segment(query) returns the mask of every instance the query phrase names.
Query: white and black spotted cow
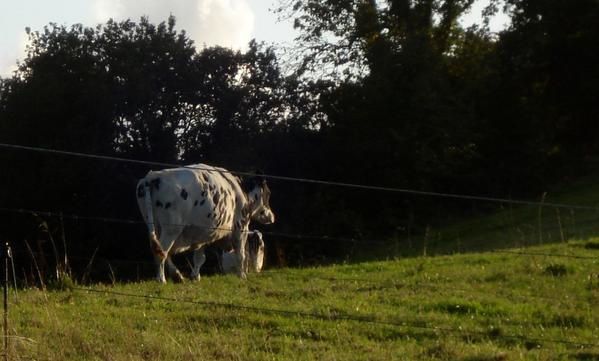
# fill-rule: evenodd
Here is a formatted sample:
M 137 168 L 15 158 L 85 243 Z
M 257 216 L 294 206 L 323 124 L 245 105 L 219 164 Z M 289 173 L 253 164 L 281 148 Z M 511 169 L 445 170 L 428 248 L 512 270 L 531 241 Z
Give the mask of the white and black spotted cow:
M 248 266 L 245 252 L 238 252 L 245 248 L 250 219 L 265 224 L 273 223 L 275 217 L 269 206 L 270 191 L 264 179 L 257 176 L 243 185 L 239 179 L 224 169 L 201 164 L 186 167 L 152 171 L 139 181 L 137 187 L 138 205 L 148 227 L 151 248 L 158 265 L 157 279 L 165 284 L 165 263 L 173 276 L 179 279 L 183 278 L 170 258 L 171 255 L 187 251 L 194 251 L 192 279 L 200 279 L 200 268 L 205 261 L 204 246 L 219 240 L 231 241 L 238 259 L 238 275 L 245 279 Z
M 247 258 L 248 270 L 259 273 L 263 268 L 265 252 L 265 246 L 262 234 L 260 231 L 255 230 L 249 232 L 247 239 L 245 250 L 245 257 Z M 233 273 L 239 267 L 238 260 L 235 250 L 231 249 L 229 250 L 220 250 L 219 260 L 220 268 L 223 273 Z

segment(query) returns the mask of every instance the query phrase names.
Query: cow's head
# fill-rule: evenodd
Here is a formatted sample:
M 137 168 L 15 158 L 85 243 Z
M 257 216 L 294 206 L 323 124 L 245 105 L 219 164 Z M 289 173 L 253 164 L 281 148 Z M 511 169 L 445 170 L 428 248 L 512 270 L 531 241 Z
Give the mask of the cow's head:
M 247 193 L 250 209 L 250 219 L 265 224 L 271 224 L 275 222 L 275 217 L 270 207 L 269 201 L 270 197 L 270 190 L 264 178 L 259 176 L 253 178 L 249 181 L 247 189 L 248 189 Z

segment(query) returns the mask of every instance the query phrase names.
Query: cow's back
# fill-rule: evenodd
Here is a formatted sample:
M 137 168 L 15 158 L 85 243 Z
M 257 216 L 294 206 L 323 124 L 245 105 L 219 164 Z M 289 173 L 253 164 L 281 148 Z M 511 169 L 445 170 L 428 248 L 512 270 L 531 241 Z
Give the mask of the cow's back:
M 140 186 L 146 186 L 145 191 L 150 190 L 151 202 L 154 220 L 159 233 L 166 229 L 179 234 L 172 251 L 176 253 L 200 246 L 228 236 L 241 215 L 241 209 L 243 205 L 243 194 L 237 180 L 229 173 L 222 169 L 200 164 L 187 167 L 168 169 L 155 172 L 149 172 L 138 184 L 138 204 L 145 219 L 147 213 Z

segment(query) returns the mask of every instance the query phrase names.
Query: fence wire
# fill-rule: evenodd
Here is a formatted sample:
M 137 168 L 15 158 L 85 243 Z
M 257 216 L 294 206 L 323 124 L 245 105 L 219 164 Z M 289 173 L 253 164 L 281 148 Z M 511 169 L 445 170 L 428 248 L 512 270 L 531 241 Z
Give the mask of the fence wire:
M 288 279 L 298 279 L 309 282 L 315 279 L 333 282 L 344 282 L 358 284 L 361 286 L 358 290 L 370 290 L 373 286 L 376 290 L 389 289 L 399 289 L 412 291 L 416 291 L 421 288 L 439 290 L 446 292 L 456 292 L 465 294 L 475 292 L 483 293 L 485 291 L 472 288 L 468 289 L 450 286 L 450 287 L 437 283 L 415 281 L 414 283 L 398 282 L 387 280 L 375 281 L 368 279 L 349 277 L 337 277 L 314 275 L 315 274 L 305 275 L 299 275 L 280 270 L 262 271 L 259 277 L 263 276 L 282 275 Z M 568 302 L 572 302 L 573 298 L 543 296 L 537 295 L 526 295 L 510 293 L 501 295 L 492 295 L 500 299 L 542 300 L 554 301 L 562 303 Z M 599 304 L 599 300 L 587 299 L 581 303 L 595 304 Z M 364 286 L 369 285 L 370 287 Z
M 136 225 L 145 225 L 145 221 L 140 221 L 92 216 L 85 216 L 73 214 L 65 214 L 61 212 L 57 212 L 12 208 L 0 207 L 0 211 L 10 213 L 26 214 L 36 216 L 44 215 L 42 216 L 70 219 L 76 221 L 80 220 L 108 223 Z M 354 238 L 334 237 L 323 235 L 309 235 L 292 233 L 261 231 L 261 233 L 268 236 L 315 240 L 329 242 L 335 242 L 348 243 L 354 245 L 358 244 L 363 245 L 373 244 L 392 245 L 394 241 L 390 240 L 376 239 L 366 239 Z M 496 249 L 484 251 L 488 253 L 500 253 L 518 255 L 539 256 L 565 258 L 585 259 L 592 260 L 599 260 L 599 256 L 585 256 L 565 254 L 553 254 L 549 253 Z M 229 228 L 217 227 L 204 227 L 205 229 L 232 232 L 233 230 Z M 169 224 L 167 225 L 184 227 L 188 225 L 185 224 Z
M 100 294 L 142 299 L 198 305 L 211 308 L 221 308 L 246 312 L 314 319 L 329 322 L 342 321 L 364 323 L 386 326 L 424 330 L 440 333 L 456 334 L 468 337 L 483 337 L 491 340 L 495 338 L 535 344 L 549 343 L 566 345 L 579 348 L 598 348 L 599 344 L 588 341 L 577 341 L 555 338 L 547 338 L 497 333 L 493 330 L 481 331 L 430 325 L 419 321 L 390 319 L 382 319 L 376 315 L 342 314 L 335 312 L 327 314 L 285 309 L 278 309 L 230 303 L 185 299 L 129 293 L 80 287 L 71 287 L 72 291 L 88 294 Z M 353 189 L 408 194 L 443 198 L 540 207 L 563 208 L 575 210 L 599 211 L 599 207 L 593 206 L 559 203 L 541 202 L 472 195 L 422 191 L 409 189 L 377 186 L 266 174 L 260 174 L 263 178 Z M 256 176 L 254 173 L 188 166 L 170 163 L 137 160 L 117 157 L 0 143 L 0 148 L 35 152 L 82 158 L 142 165 L 147 166 L 197 168 L 212 172 L 228 173 L 239 176 Z M 142 221 L 70 214 L 59 212 L 0 207 L 0 211 L 4 212 L 70 219 L 76 221 L 87 221 L 135 225 L 146 224 Z M 297 239 L 358 244 L 393 244 L 390 240 L 364 239 L 278 232 L 261 232 L 268 236 Z M 487 251 L 493 253 L 526 256 L 555 257 L 597 261 L 599 257 L 514 250 L 498 250 Z M 380 283 L 361 279 L 311 276 L 304 276 L 305 279 L 319 278 L 337 282 L 361 282 L 383 287 Z M 438 287 L 438 285 L 424 284 L 411 285 L 405 284 L 393 284 L 388 287 Z M 522 299 L 531 299 L 538 298 L 563 301 L 562 299 L 549 297 L 514 295 Z M 448 290 L 467 293 L 473 291 L 449 287 Z M 126 262 L 142 264 L 142 262 L 119 260 L 105 260 L 109 262 Z M 232 231 L 230 229 L 219 227 L 209 227 L 214 230 Z M 148 262 L 143 262 L 143 264 L 155 264 Z M 176 225 L 183 227 L 187 225 Z
M 545 202 L 511 199 L 496 197 L 437 192 L 391 187 L 367 185 L 352 183 L 303 178 L 268 174 L 258 174 L 250 172 L 234 171 L 222 169 L 209 169 L 205 168 L 200 165 L 185 165 L 174 163 L 147 161 L 127 158 L 60 150 L 45 148 L 4 143 L 0 143 L 0 148 L 44 153 L 90 159 L 126 163 L 149 166 L 155 166 L 173 168 L 179 168 L 198 169 L 210 172 L 227 173 L 239 176 L 260 176 L 269 179 L 330 186 L 355 189 L 399 193 L 453 199 L 482 201 L 486 202 L 543 207 L 564 208 L 570 209 L 599 211 L 599 206 L 592 206 Z
M 89 288 L 73 287 L 74 291 L 118 296 L 122 297 L 148 299 L 149 300 L 191 304 L 214 308 L 221 308 L 266 314 L 273 314 L 285 316 L 316 319 L 326 321 L 347 321 L 387 326 L 401 327 L 456 334 L 464 336 L 472 336 L 485 337 L 489 339 L 496 338 L 538 344 L 548 343 L 557 344 L 562 344 L 582 348 L 595 348 L 599 347 L 599 343 L 574 341 L 565 339 L 547 338 L 537 338 L 520 335 L 515 335 L 496 333 L 492 329 L 486 332 L 456 328 L 442 327 L 427 325 L 420 322 L 405 320 L 400 321 L 396 320 L 381 320 L 372 315 L 338 314 L 333 313 L 327 314 L 281 309 L 276 309 L 245 305 L 188 299 L 183 299 L 160 296 L 137 294 Z

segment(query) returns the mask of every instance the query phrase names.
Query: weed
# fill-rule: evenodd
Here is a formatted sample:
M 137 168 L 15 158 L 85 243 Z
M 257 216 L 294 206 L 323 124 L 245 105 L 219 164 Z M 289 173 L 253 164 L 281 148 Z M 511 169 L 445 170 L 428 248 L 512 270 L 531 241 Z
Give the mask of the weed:
M 502 337 L 503 333 L 504 333 L 502 329 L 498 327 L 491 327 L 488 332 L 489 338 L 493 339 L 497 339 Z
M 484 278 L 484 281 L 487 282 L 493 283 L 496 282 L 505 282 L 509 280 L 509 276 L 506 273 L 502 272 L 496 272 L 498 273 L 494 273 Z
M 599 352 L 579 352 L 574 354 L 573 355 L 572 353 L 571 358 L 578 361 L 599 361 Z
M 599 242 L 594 242 L 590 241 L 585 243 L 584 248 L 588 250 L 599 250 Z
M 549 264 L 545 269 L 544 273 L 551 276 L 556 277 L 560 277 L 564 276 L 568 274 L 568 270 L 566 266 L 563 264 Z
M 435 359 L 448 360 L 455 360 L 458 358 L 458 354 L 455 350 L 448 346 L 444 343 L 439 343 L 429 348 L 424 352 L 424 356 Z
M 536 311 L 531 315 L 535 323 L 547 328 L 559 328 L 564 329 L 581 328 L 586 326 L 585 316 L 579 315 L 569 313 L 551 314 L 546 311 Z
M 295 336 L 302 339 L 306 339 L 314 341 L 324 341 L 325 339 L 322 335 L 318 330 L 305 330 L 300 332 Z
M 453 315 L 475 315 L 492 316 L 505 315 L 505 312 L 494 305 L 490 303 L 483 304 L 476 302 L 456 301 L 445 301 L 445 300 L 436 303 L 428 307 L 431 310 L 438 311 Z
M 464 261 L 465 264 L 476 265 L 486 265 L 491 264 L 491 261 L 485 258 L 479 257 L 474 257 L 466 259 Z
M 457 314 L 461 315 L 468 314 L 476 314 L 482 311 L 480 305 L 470 304 L 463 302 L 460 303 L 456 302 L 443 301 L 434 305 L 432 308 L 436 310 L 450 314 Z
M 560 314 L 558 315 L 554 315 L 550 322 L 545 325 L 550 326 L 565 328 L 565 329 L 572 328 L 580 328 L 585 326 L 585 320 L 583 316 L 568 314 Z
M 65 273 L 59 278 L 48 281 L 47 288 L 48 290 L 61 291 L 65 291 L 73 289 L 76 285 L 75 281 L 71 278 L 70 274 L 66 273 Z
M 504 352 L 494 354 L 490 355 L 480 355 L 469 356 L 463 359 L 463 361 L 504 361 L 508 360 L 508 354 Z
M 540 349 L 542 348 L 542 344 L 541 343 L 536 341 L 529 340 L 524 342 L 524 346 L 527 350 Z

